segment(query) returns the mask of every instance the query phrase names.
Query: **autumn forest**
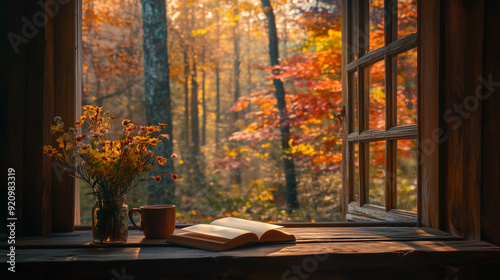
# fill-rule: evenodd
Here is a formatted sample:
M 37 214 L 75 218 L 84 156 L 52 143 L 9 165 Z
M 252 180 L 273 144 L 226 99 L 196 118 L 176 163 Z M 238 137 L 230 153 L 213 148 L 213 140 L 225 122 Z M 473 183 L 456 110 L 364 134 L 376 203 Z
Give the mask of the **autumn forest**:
M 166 176 L 159 182 L 143 183 L 128 194 L 126 203 L 131 207 L 149 204 L 176 204 L 178 223 L 207 222 L 219 217 L 231 216 L 262 221 L 297 222 L 342 221 L 342 136 L 344 119 L 338 114 L 342 111 L 341 58 L 341 8 L 338 0 L 170 0 L 83 0 L 82 45 L 82 103 L 104 107 L 119 119 L 131 119 L 134 123 L 149 124 L 166 123 L 170 140 L 158 144 L 158 153 L 167 155 L 176 154 L 176 159 L 161 167 L 160 173 L 176 173 L 178 180 Z M 417 50 L 412 49 L 398 55 L 395 63 L 397 70 L 397 124 L 401 126 L 416 124 L 416 74 Z M 416 139 L 406 139 L 397 142 L 398 209 L 416 211 Z M 368 92 L 354 94 L 368 96 L 369 129 L 385 130 L 385 104 L 384 61 L 378 61 L 368 68 Z M 370 196 L 372 203 L 383 205 L 385 150 L 384 141 L 370 142 Z M 370 51 L 384 45 L 384 0 L 370 0 Z M 416 32 L 416 0 L 398 1 L 398 37 Z M 90 224 L 90 211 L 93 200 L 85 183 L 80 182 L 81 224 Z M 121 132 L 118 120 L 111 133 L 117 135 Z

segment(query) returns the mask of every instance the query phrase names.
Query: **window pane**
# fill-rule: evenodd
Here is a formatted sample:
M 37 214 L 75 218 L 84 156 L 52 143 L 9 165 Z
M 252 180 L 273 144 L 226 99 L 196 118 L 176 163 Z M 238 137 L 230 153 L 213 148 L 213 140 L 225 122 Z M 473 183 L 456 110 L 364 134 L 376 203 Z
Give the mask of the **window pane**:
M 369 122 L 368 129 L 372 129 L 384 130 L 386 126 L 385 123 L 386 106 L 385 85 L 385 79 L 384 75 L 385 71 L 385 61 L 380 61 L 368 67 L 368 80 L 369 108 Z
M 417 0 L 398 0 L 398 39 L 402 38 L 410 34 L 417 32 Z
M 409 139 L 407 140 L 398 140 L 397 143 L 397 208 L 405 210 L 416 211 L 417 207 L 417 143 L 416 139 Z
M 385 45 L 384 36 L 384 0 L 370 0 L 369 11 L 369 25 L 370 31 L 369 35 L 370 37 L 370 46 L 369 50 L 371 51 L 381 47 Z
M 354 148 L 354 180 L 353 184 L 354 192 L 354 201 L 358 201 L 359 203 L 360 182 L 359 163 L 359 147 L 358 143 L 355 143 L 353 144 Z
M 170 97 L 171 141 L 165 139 L 158 145 L 173 143 L 173 152 L 178 156 L 173 162 L 177 176 L 174 188 L 166 184 L 172 179 L 167 172 L 155 170 L 150 176 L 162 175 L 161 182 L 141 182 L 138 187 L 128 193 L 126 202 L 130 208 L 150 204 L 177 204 L 177 223 L 208 222 L 221 217 L 230 216 L 265 221 L 286 222 L 341 221 L 341 200 L 342 126 L 331 109 L 342 106 L 341 76 L 341 13 L 339 3 L 320 1 L 313 6 L 306 1 L 275 6 L 276 23 L 280 36 L 286 36 L 279 46 L 283 53 L 280 71 L 266 70 L 260 66 L 269 66 L 269 46 L 266 14 L 250 12 L 261 8 L 261 1 L 246 1 L 247 7 L 243 10 L 233 1 L 165 1 L 166 6 L 142 5 L 145 1 L 129 0 L 82 0 L 82 104 L 102 107 L 117 118 L 109 132 L 111 141 L 123 133 L 121 120 L 128 119 L 139 126 L 166 121 L 160 114 L 167 113 L 168 106 L 147 106 L 146 101 L 154 100 L 160 105 L 166 96 Z M 290 136 L 286 142 L 290 147 L 285 154 L 294 161 L 293 176 L 285 176 L 279 111 L 270 76 L 286 83 Z M 82 223 L 90 223 L 90 210 L 95 202 L 87 184 L 81 184 L 81 209 Z M 287 185 L 294 185 L 290 178 L 296 178 L 296 191 L 287 196 Z M 152 18 L 143 21 L 143 7 Z M 158 154 L 167 157 L 165 149 L 158 149 Z M 171 75 L 160 72 L 168 67 Z M 290 212 L 288 205 L 299 207 Z M 289 199 L 297 193 L 297 200 Z
M 416 48 L 397 55 L 397 126 L 416 124 L 417 120 L 417 49 Z
M 385 201 L 384 197 L 384 193 L 386 181 L 385 170 L 386 161 L 385 156 L 385 141 L 378 141 L 376 142 L 370 142 L 369 147 L 369 203 L 383 206 Z

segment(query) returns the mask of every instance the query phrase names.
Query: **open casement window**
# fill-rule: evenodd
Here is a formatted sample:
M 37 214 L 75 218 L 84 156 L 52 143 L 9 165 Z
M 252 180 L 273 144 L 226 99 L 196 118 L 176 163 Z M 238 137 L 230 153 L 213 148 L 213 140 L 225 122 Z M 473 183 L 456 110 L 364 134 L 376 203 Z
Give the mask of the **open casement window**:
M 417 0 L 355 0 L 343 2 L 343 78 L 344 128 L 343 143 L 344 221 L 370 221 L 417 222 L 417 216 L 417 93 Z

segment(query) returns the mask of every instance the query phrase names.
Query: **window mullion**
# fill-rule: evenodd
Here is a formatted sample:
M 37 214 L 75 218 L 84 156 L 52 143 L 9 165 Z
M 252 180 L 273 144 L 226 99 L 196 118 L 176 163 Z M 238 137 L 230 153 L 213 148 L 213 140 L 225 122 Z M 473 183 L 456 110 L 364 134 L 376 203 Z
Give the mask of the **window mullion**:
M 397 69 L 396 60 L 392 55 L 385 54 L 385 73 L 386 107 L 386 130 L 396 126 L 397 122 L 397 80 L 396 73 Z M 386 139 L 386 176 L 385 199 L 385 204 L 386 212 L 397 207 L 397 168 L 396 164 L 397 156 L 397 140 L 392 140 Z M 387 46 L 397 39 L 397 0 L 385 0 L 385 7 L 384 11 L 385 21 L 385 45 Z

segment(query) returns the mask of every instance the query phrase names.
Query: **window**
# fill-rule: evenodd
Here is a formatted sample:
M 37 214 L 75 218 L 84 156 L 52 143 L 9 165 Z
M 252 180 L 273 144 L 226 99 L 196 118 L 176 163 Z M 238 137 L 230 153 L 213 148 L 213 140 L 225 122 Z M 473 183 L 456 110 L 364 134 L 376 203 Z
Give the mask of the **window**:
M 417 131 L 418 127 L 417 112 L 417 0 L 356 0 L 343 2 L 345 12 L 343 35 L 344 83 L 344 107 L 345 113 L 343 158 L 344 176 L 344 219 L 352 221 L 384 221 L 417 222 Z
M 341 76 L 341 13 L 338 1 L 271 1 L 279 39 L 280 67 L 271 72 L 269 61 L 268 20 L 266 14 L 271 9 L 262 7 L 262 1 L 214 1 L 210 0 L 190 1 L 163 1 L 166 5 L 168 32 L 167 39 L 173 126 L 173 139 L 174 151 L 179 157 L 174 163 L 177 175 L 174 201 L 179 210 L 178 223 L 193 223 L 209 221 L 222 216 L 232 216 L 274 222 L 333 222 L 341 220 L 341 124 L 333 117 L 341 102 L 340 80 Z M 146 71 L 144 64 L 148 51 L 143 49 L 144 39 L 142 4 L 150 1 L 126 0 L 82 0 L 82 103 L 104 107 L 119 119 L 127 118 L 138 124 L 146 124 Z M 290 131 L 284 143 L 281 138 L 279 115 L 274 89 L 270 75 L 275 75 L 284 81 Z M 160 197 L 145 184 L 130 192 L 126 199 L 130 208 L 141 205 L 172 203 L 168 200 L 152 200 Z M 81 224 L 89 224 L 93 197 L 87 195 L 88 186 L 83 182 L 80 192 Z M 293 158 L 297 186 L 289 188 L 284 170 L 283 155 L 281 147 L 285 145 L 290 145 L 285 157 Z M 297 208 L 287 209 L 293 199 L 296 192 Z M 114 126 L 119 134 L 120 126 L 118 121 Z

